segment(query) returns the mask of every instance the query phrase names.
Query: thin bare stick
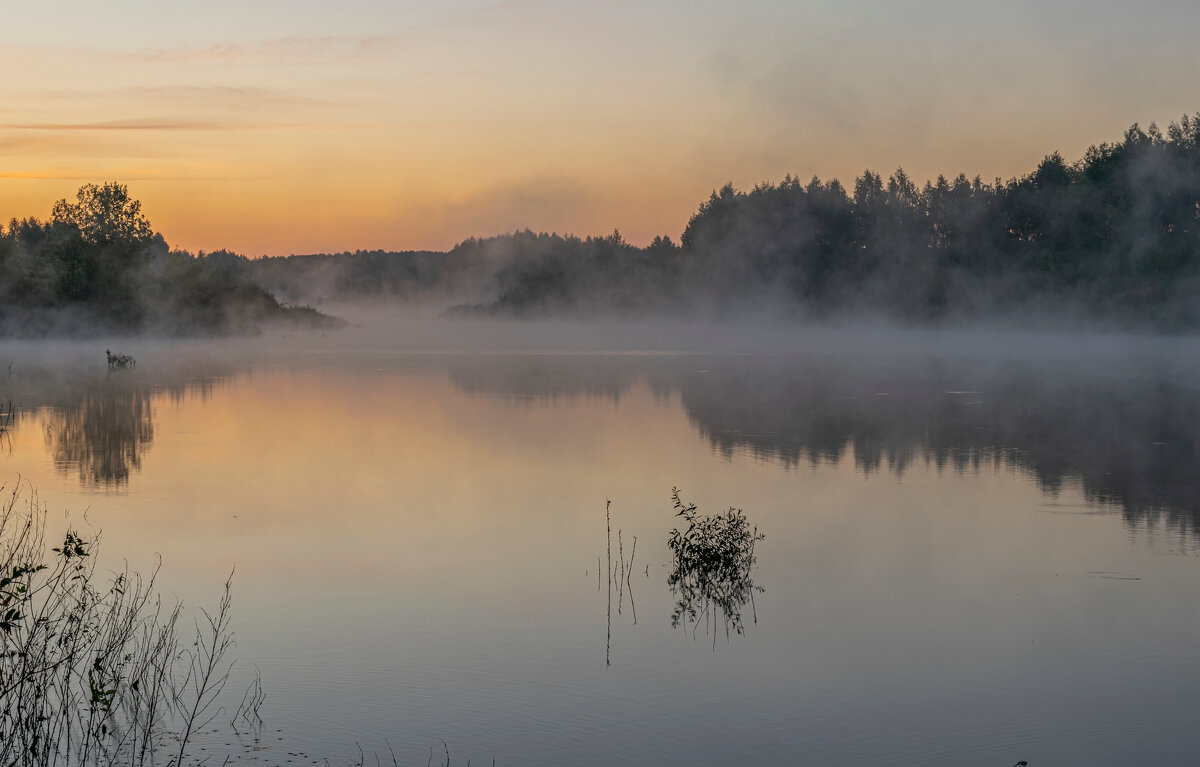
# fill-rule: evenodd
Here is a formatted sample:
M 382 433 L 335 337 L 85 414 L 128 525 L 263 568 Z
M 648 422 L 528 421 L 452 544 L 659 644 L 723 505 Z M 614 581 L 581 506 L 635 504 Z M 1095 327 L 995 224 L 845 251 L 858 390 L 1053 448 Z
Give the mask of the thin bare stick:
M 611 644 L 612 578 L 611 541 L 611 500 L 606 499 L 606 518 L 608 565 L 607 569 L 608 577 L 607 625 L 606 650 L 606 667 L 611 666 Z
M 618 601 L 618 615 L 622 613 L 623 598 L 624 594 L 625 572 L 623 553 L 622 531 L 619 527 L 618 532 L 620 575 L 618 582 L 619 590 Z

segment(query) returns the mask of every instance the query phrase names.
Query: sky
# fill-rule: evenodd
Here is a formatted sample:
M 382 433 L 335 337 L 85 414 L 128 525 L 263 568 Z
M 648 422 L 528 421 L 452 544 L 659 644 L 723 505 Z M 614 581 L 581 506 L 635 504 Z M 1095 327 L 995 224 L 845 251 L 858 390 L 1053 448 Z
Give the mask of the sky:
M 941 174 L 1007 178 L 1027 172 L 1052 150 L 1076 160 L 1089 145 L 1118 139 L 1130 124 L 1168 123 L 1199 111 L 1200 5 L 1193 0 L 1010 0 L 1006 3 L 939 0 L 559 1 L 212 0 L 200 4 L 151 0 L 0 0 L 0 218 L 48 216 L 52 203 L 86 183 L 123 182 L 170 245 L 195 251 L 226 248 L 252 256 L 368 249 L 446 249 L 462 239 L 524 229 L 584 235 L 619 232 L 638 245 L 661 233 L 677 239 L 702 200 L 729 181 L 741 189 L 791 176 L 852 179 L 868 168 L 886 175 L 900 166 L 921 182 Z

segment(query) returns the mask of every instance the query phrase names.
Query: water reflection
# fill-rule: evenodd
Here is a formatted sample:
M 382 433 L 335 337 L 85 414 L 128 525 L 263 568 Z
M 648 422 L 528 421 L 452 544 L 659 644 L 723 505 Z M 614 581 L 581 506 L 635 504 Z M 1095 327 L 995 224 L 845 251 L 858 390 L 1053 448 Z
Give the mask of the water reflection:
M 450 358 L 286 361 L 236 378 L 211 401 L 171 406 L 158 355 L 141 353 L 133 375 L 67 378 L 53 398 L 29 385 L 16 402 L 46 404 L 18 427 L 12 471 L 51 466 L 44 435 L 53 413 L 85 402 L 79 390 L 141 392 L 151 405 L 152 441 L 141 448 L 143 473 L 129 469 L 131 493 L 84 499 L 96 519 L 132 558 L 162 550 L 189 599 L 234 561 L 245 575 L 243 657 L 263 661 L 276 723 L 304 732 L 306 750 L 338 754 L 360 732 L 464 733 L 497 750 L 503 763 L 555 764 L 592 753 L 592 762 L 736 762 L 748 737 L 776 763 L 895 761 L 898 743 L 905 763 L 998 760 L 1019 749 L 1011 733 L 1054 734 L 1066 747 L 1040 757 L 1104 754 L 1112 743 L 1092 744 L 1096 732 L 1113 732 L 1140 745 L 1165 738 L 1193 747 L 1184 713 L 1197 681 L 1190 658 L 1197 620 L 1177 607 L 1194 597 L 1195 558 L 1159 556 L 1163 548 L 1130 545 L 1117 515 L 1086 519 L 1034 512 L 1041 495 L 1107 446 L 1074 443 L 1090 403 L 1113 402 L 1092 440 L 1111 444 L 1156 433 L 1152 414 L 1179 406 L 1181 434 L 1191 428 L 1184 398 L 1193 379 L 1149 368 L 1131 375 L 961 365 L 868 364 L 834 359 L 664 358 L 535 359 L 527 377 L 520 358 L 500 359 L 503 386 L 491 391 L 487 361 Z M 688 530 L 665 503 L 673 481 L 710 514 L 738 504 L 767 535 L 750 575 L 766 594 L 734 584 L 715 589 L 662 549 L 672 528 Z M 604 493 L 613 495 L 610 564 L 603 535 Z M 611 670 L 600 664 L 600 616 L 607 613 Z M 1138 392 L 1175 404 L 1133 406 L 1127 399 Z M 1150 479 L 1130 473 L 1131 487 L 1108 483 L 1129 497 Z M 457 390 L 445 372 L 474 381 L 476 395 Z M 1044 468 L 1041 480 L 1012 471 L 1021 461 Z M 1077 502 L 1078 479 L 1063 479 L 1065 502 Z M 312 562 L 342 562 L 333 580 Z M 725 622 L 725 607 L 738 616 L 747 637 Z M 613 732 L 629 733 L 628 748 L 615 750 Z M 764 622 L 753 626 L 756 598 L 764 602 Z M 808 471 L 814 456 L 840 465 Z M 314 602 L 328 606 L 324 620 L 312 621 Z M 978 690 L 997 691 L 980 711 Z M 74 486 L 76 471 L 54 480 Z
M 763 356 L 659 355 L 453 355 L 421 363 L 445 369 L 459 390 L 532 407 L 577 397 L 619 404 L 632 385 L 646 385 L 663 402 L 677 401 L 703 440 L 720 456 L 748 455 L 792 467 L 852 460 L 865 475 L 887 470 L 901 475 L 917 461 L 950 471 L 1015 470 L 1030 477 L 1048 496 L 1056 496 L 1066 483 L 1078 482 L 1092 507 L 1119 512 L 1132 528 L 1163 524 L 1189 540 L 1200 538 L 1200 370 L 1183 359 L 1156 358 L 1118 366 L 1110 362 L 983 361 L 979 359 L 873 358 L 824 355 Z M 66 365 L 17 366 L 2 394 L 24 410 L 44 413 L 46 442 L 56 466 L 65 472 L 75 471 L 85 486 L 122 486 L 138 471 L 153 442 L 155 397 L 206 396 L 214 383 L 254 363 L 234 364 L 217 354 L 168 357 L 161 353 L 144 356 L 146 365 L 108 375 L 99 355 Z
M 512 355 L 479 355 L 453 358 L 449 365 L 450 377 L 460 390 L 473 395 L 501 396 L 521 405 L 579 398 L 602 399 L 617 404 L 638 377 L 638 365 L 623 355 L 566 355 L 516 354 Z
M 713 637 L 714 648 L 719 625 L 723 625 L 727 640 L 732 633 L 744 634 L 743 611 L 749 604 L 753 622 L 757 622 L 753 594 L 765 590 L 754 583 L 755 545 L 764 538 L 756 526 L 751 526 L 742 510 L 731 508 L 722 514 L 708 515 L 699 513 L 695 504 L 684 503 L 677 488 L 672 490 L 672 499 L 676 515 L 686 527 L 673 529 L 668 538 L 673 568 L 666 581 L 677 601 L 671 616 L 672 627 L 691 628 L 694 637 L 702 621 Z
M 1128 524 L 1135 527 L 1164 522 L 1186 538 L 1200 534 L 1200 392 L 1199 380 L 1163 370 L 1148 370 L 1132 375 L 1116 371 L 1068 371 L 1016 366 L 981 370 L 962 365 L 936 365 L 923 369 L 916 367 L 762 376 L 727 369 L 688 381 L 680 390 L 685 410 L 714 449 L 727 456 L 740 451 L 790 464 L 836 462 L 850 455 L 865 474 L 887 469 L 901 475 L 915 460 L 960 472 L 1005 467 L 1027 474 L 1050 496 L 1057 496 L 1066 481 L 1078 481 L 1089 503 L 1119 510 Z
M 56 466 L 63 474 L 75 470 L 83 486 L 120 486 L 128 483 L 131 470 L 140 470 L 143 456 L 153 440 L 154 432 L 151 398 L 147 392 L 134 388 L 85 392 L 79 401 L 68 406 L 51 410 L 46 429 L 46 439 Z
M 550 397 L 618 396 L 636 382 L 645 381 L 659 398 L 677 395 L 689 419 L 715 452 L 728 458 L 740 453 L 790 466 L 833 464 L 849 458 L 867 475 L 886 470 L 901 476 L 915 461 L 956 472 L 1007 469 L 1028 475 L 1051 498 L 1068 482 L 1078 482 L 1091 505 L 1120 512 L 1131 528 L 1164 523 L 1186 539 L 1200 537 L 1200 372 L 1186 360 L 1157 358 L 1115 364 L 1107 360 L 1041 361 L 813 356 L 716 356 L 556 358 L 543 356 L 505 359 L 502 377 L 491 378 L 492 365 L 485 358 L 451 363 L 450 375 L 460 389 L 534 401 Z
M 166 355 L 154 359 L 157 364 L 145 369 L 109 369 L 99 355 L 27 362 L 8 378 L 6 397 L 17 404 L 7 422 L 0 423 L 0 441 L 19 430 L 40 426 L 49 457 L 61 475 L 75 473 L 81 486 L 89 489 L 125 487 L 141 468 L 155 438 L 155 403 L 163 400 L 177 403 L 194 396 L 206 399 L 218 383 L 232 373 L 233 367 L 198 358 L 174 359 Z

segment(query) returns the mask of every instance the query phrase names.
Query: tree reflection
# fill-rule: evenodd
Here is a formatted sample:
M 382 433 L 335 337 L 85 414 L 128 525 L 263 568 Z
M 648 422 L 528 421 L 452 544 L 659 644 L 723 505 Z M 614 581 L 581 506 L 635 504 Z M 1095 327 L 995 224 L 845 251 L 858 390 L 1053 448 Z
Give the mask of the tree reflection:
M 755 563 L 754 545 L 765 537 L 755 527 L 751 527 L 743 511 L 732 507 L 722 514 L 706 515 L 698 513 L 696 505 L 683 502 L 677 489 L 672 489 L 672 499 L 676 513 L 687 525 L 685 530 L 675 529 L 669 535 L 668 546 L 673 556 L 673 569 L 668 578 L 668 585 L 677 599 L 671 618 L 673 627 L 690 626 L 694 637 L 702 617 L 707 630 L 711 630 L 715 643 L 719 619 L 723 623 L 727 639 L 733 633 L 744 635 L 743 611 L 749 603 L 755 623 L 754 594 L 764 589 L 754 584 L 752 573 Z
M 460 390 L 473 395 L 502 396 L 514 403 L 528 406 L 578 398 L 609 400 L 617 404 L 628 391 L 635 377 L 626 359 L 619 356 L 591 355 L 573 355 L 557 356 L 520 353 L 500 356 L 482 355 L 455 358 L 449 366 L 450 378 Z
M 766 361 L 750 371 L 729 366 L 686 380 L 680 388 L 684 409 L 716 453 L 729 457 L 739 453 L 792 465 L 825 465 L 851 459 L 866 475 L 886 470 L 900 475 L 915 464 L 959 472 L 1007 469 L 1026 475 L 1053 499 L 1069 484 L 1077 483 L 1089 504 L 1120 513 L 1133 529 L 1164 522 L 1184 539 L 1200 539 L 1200 474 L 1196 471 L 1200 429 L 1200 373 L 1155 367 L 1106 369 L 1010 363 L 992 366 L 948 363 L 891 361 L 875 366 L 842 362 L 811 369 Z
M 1181 542 L 1200 542 L 1200 364 L 1191 341 L 1138 356 L 1090 351 L 1058 358 L 1031 336 L 1029 354 L 1009 352 L 993 358 L 952 345 L 943 351 L 844 353 L 819 352 L 790 355 L 723 355 L 643 357 L 597 356 L 478 358 L 450 365 L 451 379 L 465 391 L 508 397 L 537 407 L 561 398 L 625 395 L 642 382 L 661 400 L 676 396 L 692 423 L 716 455 L 746 455 L 791 467 L 831 465 L 850 460 L 867 476 L 888 470 L 899 476 L 915 465 L 956 472 L 1014 471 L 1029 478 L 1051 499 L 1073 485 L 1081 489 L 1086 501 L 1101 511 L 1120 514 L 1131 529 L 1168 528 Z
M 89 489 L 123 487 L 141 470 L 143 461 L 155 438 L 155 402 L 181 403 L 196 396 L 205 401 L 222 383 L 244 367 L 231 354 L 229 359 L 219 359 L 191 350 L 178 355 L 160 349 L 135 369 L 113 369 L 104 364 L 103 348 L 82 354 L 65 354 L 51 346 L 17 363 L 15 373 L 8 379 L 4 398 L 19 404 L 20 417 L 8 423 L 11 431 L 40 427 L 47 455 L 62 475 L 77 474 L 80 485 Z
M 87 391 L 77 403 L 52 410 L 45 434 L 56 466 L 64 474 L 75 468 L 82 484 L 92 486 L 120 486 L 128 483 L 131 470 L 140 470 L 143 455 L 154 437 L 150 394 L 140 389 L 118 389 L 99 391 Z

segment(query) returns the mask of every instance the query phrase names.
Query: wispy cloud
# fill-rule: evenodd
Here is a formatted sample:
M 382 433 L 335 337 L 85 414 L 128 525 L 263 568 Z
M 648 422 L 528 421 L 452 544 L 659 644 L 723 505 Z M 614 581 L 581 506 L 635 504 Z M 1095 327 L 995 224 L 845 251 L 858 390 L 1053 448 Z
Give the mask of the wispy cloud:
M 20 180 L 43 181 L 47 180 L 60 181 L 69 181 L 85 183 L 95 182 L 101 178 L 107 178 L 109 174 L 103 173 L 83 174 L 77 171 L 63 172 L 50 172 L 35 171 L 31 172 L 9 172 L 0 173 L 0 179 L 7 180 Z M 166 176 L 145 175 L 122 173 L 119 178 L 123 181 L 174 180 L 179 179 Z
M 30 169 L 0 172 L 0 180 L 57 180 L 91 182 L 103 179 L 113 179 L 121 181 L 182 181 L 213 180 L 223 182 L 239 182 L 259 180 L 265 177 L 237 164 L 205 162 L 189 162 L 123 167 L 118 170 L 111 168 L 92 165 L 85 163 L 65 164 L 36 167 Z
M 371 56 L 393 52 L 405 41 L 407 33 L 379 35 L 343 35 L 308 37 L 285 37 L 256 42 L 234 42 L 187 48 L 158 48 L 110 54 L 115 57 L 155 63 L 192 61 L 243 64 L 324 64 L 355 61 Z
M 277 88 L 246 86 L 229 86 L 181 84 L 161 86 L 135 86 L 116 90 L 113 95 L 181 105 L 214 105 L 234 107 L 253 107 L 260 110 L 266 107 L 332 106 L 335 101 Z
M 10 108 L 0 107 L 0 149 L 34 141 L 37 136 L 171 135 L 289 131 L 331 127 L 336 116 L 342 114 L 347 104 L 283 89 L 247 86 L 173 84 L 166 85 L 121 87 L 77 94 L 56 90 L 27 94 L 5 94 Z M 337 127 L 353 130 L 352 124 Z
M 528 228 L 535 230 L 562 229 L 561 221 L 579 221 L 582 212 L 595 208 L 601 197 L 597 190 L 570 178 L 532 178 L 478 190 L 456 203 L 442 203 L 443 216 L 452 229 L 459 233 L 491 234 Z
M 0 129 L 30 131 L 195 131 L 219 131 L 266 130 L 304 126 L 269 124 L 237 123 L 199 120 L 184 120 L 145 118 L 73 123 L 57 122 L 35 123 L 0 123 Z
M 90 181 L 91 177 L 78 175 L 74 173 L 61 173 L 36 171 L 34 172 L 0 172 L 0 179 L 9 180 L 55 180 Z
M 0 134 L 0 153 L 31 153 L 52 152 L 57 153 L 81 151 L 94 145 L 90 138 L 81 134 L 36 132 L 23 132 L 13 131 L 6 134 Z
M 96 46 L 47 43 L 14 43 L 0 48 L 0 59 L 22 62 L 41 57 L 75 57 L 120 62 L 168 64 L 192 62 L 255 66 L 298 65 L 324 65 L 353 62 L 397 52 L 412 34 L 407 31 L 402 33 L 366 35 L 290 36 L 263 40 L 214 43 L 206 45 L 171 47 L 117 48 Z

